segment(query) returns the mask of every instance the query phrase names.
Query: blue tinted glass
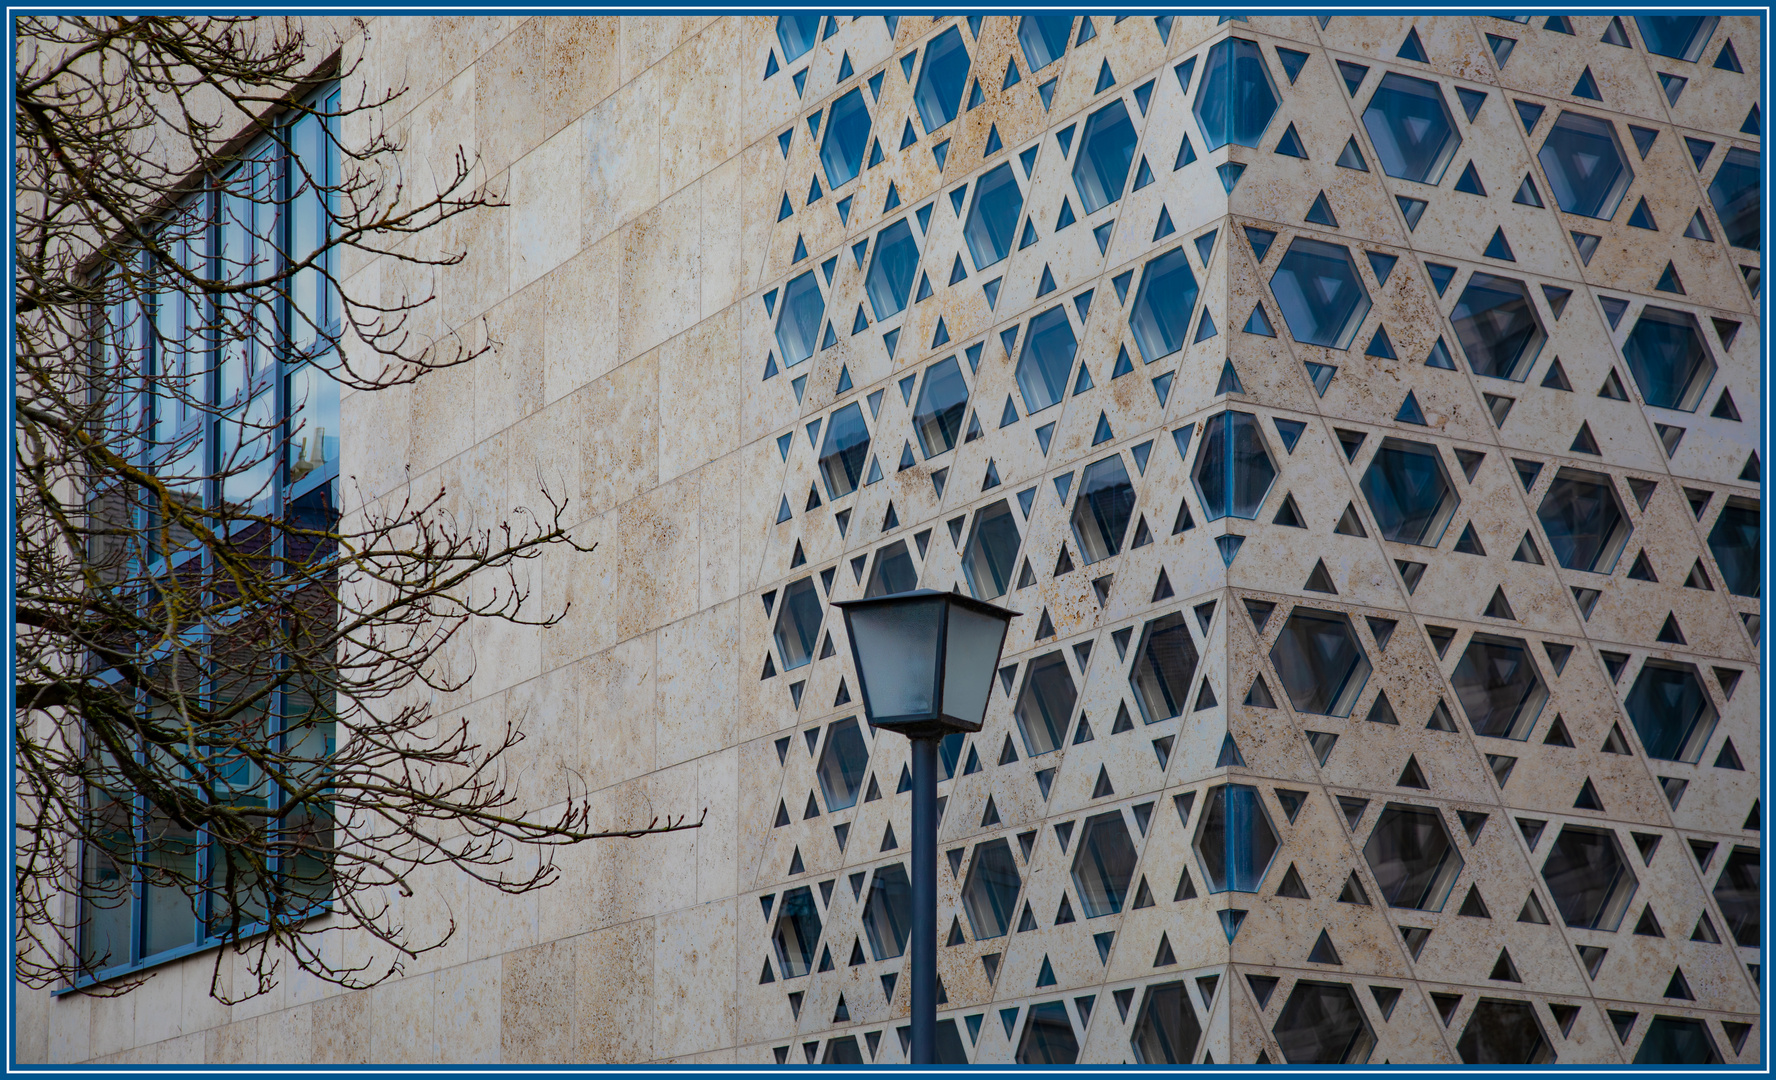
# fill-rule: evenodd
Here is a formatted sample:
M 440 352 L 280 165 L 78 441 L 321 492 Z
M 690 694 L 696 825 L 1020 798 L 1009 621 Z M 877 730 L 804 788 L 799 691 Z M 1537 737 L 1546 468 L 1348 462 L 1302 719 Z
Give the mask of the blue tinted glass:
M 1210 789 L 1197 834 L 1196 847 L 1211 892 L 1256 892 L 1277 848 L 1276 835 L 1263 808 L 1256 787 L 1235 784 Z
M 1716 368 L 1695 318 L 1688 313 L 1650 306 L 1645 308 L 1623 345 L 1623 354 L 1645 401 L 1655 407 L 1695 411 Z
M 1029 69 L 1033 73 L 1041 69 L 1061 57 L 1065 51 L 1068 37 L 1073 22 L 1072 15 L 1050 15 L 1046 16 L 1025 16 L 1020 19 L 1018 38 Z
M 1460 499 L 1450 485 L 1436 448 L 1429 445 L 1390 439 L 1382 443 L 1360 484 L 1383 537 L 1394 542 L 1436 547 Z
M 1693 761 L 1699 757 L 1709 731 L 1698 731 L 1704 723 L 1711 732 L 1714 718 L 1713 707 L 1693 667 L 1649 661 L 1643 667 L 1624 703 L 1642 744 L 1651 759 Z
M 817 284 L 814 271 L 810 270 L 791 281 L 784 289 L 776 336 L 785 366 L 793 366 L 807 360 L 813 354 L 824 313 L 824 300 Z
M 1256 146 L 1276 111 L 1279 98 L 1257 42 L 1228 37 L 1210 49 L 1194 107 L 1195 116 L 1211 151 L 1229 143 L 1251 147 Z
M 1084 470 L 1072 520 L 1074 536 L 1088 565 L 1119 552 L 1132 515 L 1135 498 L 1134 489 L 1120 454 L 1092 463 Z
M 839 498 L 855 490 L 861 478 L 870 443 L 870 435 L 859 404 L 853 403 L 834 413 L 828 421 L 819 463 L 830 498 Z
M 1345 616 L 1336 613 L 1297 607 L 1288 619 L 1269 653 L 1284 689 L 1297 712 L 1349 717 L 1373 669 Z
M 1451 676 L 1451 682 L 1463 710 L 1475 732 L 1481 736 L 1526 740 L 1548 698 L 1526 644 L 1519 639 L 1475 635 L 1468 645 Z
M 776 32 L 787 62 L 792 63 L 808 52 L 814 44 L 822 16 L 811 14 L 779 15 L 776 25 Z
M 1725 236 L 1730 246 L 1752 250 L 1760 249 L 1761 207 L 1759 187 L 1760 156 L 1757 152 L 1740 148 L 1729 150 L 1709 189 L 1710 199 L 1720 219 Z
M 964 231 L 966 240 L 977 271 L 1004 259 L 1010 250 L 1017 222 L 1023 206 L 1023 197 L 1010 165 L 1006 163 L 989 172 L 977 182 Z
M 812 660 L 822 616 L 822 609 L 812 578 L 808 577 L 796 581 L 785 589 L 774 633 L 785 671 L 809 664 Z
M 964 553 L 962 564 L 970 591 L 977 599 L 992 600 L 1004 594 L 1009 586 L 1021 538 L 1015 519 L 1007 501 L 1001 501 L 977 513 Z
M 925 457 L 929 459 L 954 447 L 964 419 L 969 390 L 961 375 L 958 361 L 952 356 L 927 369 L 913 417 L 915 431 Z
M 1461 140 L 1437 83 L 1392 72 L 1382 79 L 1362 117 L 1384 171 L 1390 176 L 1430 184 L 1437 184 Z
M 1145 266 L 1130 317 L 1130 325 L 1143 359 L 1149 363 L 1178 351 L 1182 346 L 1198 291 L 1198 285 L 1182 247 L 1178 247 L 1148 262 Z
M 1093 114 L 1087 122 L 1079 153 L 1073 171 L 1073 178 L 1087 215 L 1120 198 L 1127 180 L 1137 143 L 1137 134 L 1124 104 L 1119 99 Z
M 925 131 L 929 133 L 953 120 L 958 113 L 970 66 L 970 60 L 958 27 L 952 26 L 927 46 L 914 97 Z
M 920 254 L 909 223 L 904 217 L 879 233 L 866 280 L 866 290 L 878 321 L 896 314 L 906 307 L 917 269 Z M 790 298 L 786 290 L 786 305 Z
M 1031 321 L 1016 369 L 1016 377 L 1025 405 L 1026 416 L 1056 404 L 1064 393 L 1077 348 L 1077 340 L 1069 324 L 1064 308 L 1055 307 L 1037 316 Z
M 1246 519 L 1255 518 L 1276 476 L 1276 471 L 1266 448 L 1256 417 L 1242 412 L 1223 412 L 1205 422 L 1194 474 L 1194 481 L 1207 518 L 1211 521 L 1231 515 Z
M 1345 349 L 1371 306 L 1370 298 L 1357 273 L 1350 252 L 1345 247 L 1303 237 L 1295 238 L 1271 279 L 1270 286 L 1293 337 L 1299 342 Z
M 1633 179 L 1633 172 L 1622 150 L 1612 124 L 1602 119 L 1572 112 L 1563 112 L 1550 130 L 1538 155 L 1558 205 L 1567 213 L 1601 219 L 1612 218 Z
M 1470 279 L 1450 316 L 1459 340 L 1471 368 L 1478 375 L 1520 381 L 1526 377 L 1545 340 L 1545 335 L 1523 282 L 1476 272 Z
M 1633 1060 L 1635 1064 L 1663 1064 L 1718 1065 L 1722 1060 L 1703 1020 L 1657 1015 L 1649 1025 Z M 1640 16 L 1637 21 L 1644 23 L 1647 19 Z
M 1701 54 L 1718 21 L 1718 16 L 1636 16 L 1635 20 L 1643 41 L 1648 51 L 1655 54 L 1694 62 Z
M 829 112 L 821 153 L 821 158 L 830 189 L 835 189 L 857 176 L 860 170 L 871 127 L 871 120 L 860 89 L 854 89 L 838 100 Z
M 1563 468 L 1558 473 L 1537 512 L 1558 562 L 1563 568 L 1606 574 L 1611 573 L 1632 529 L 1625 515 L 1609 477 L 1605 474 Z
M 1708 542 L 1728 590 L 1735 595 L 1755 597 L 1760 595 L 1759 559 L 1761 535 L 1759 503 L 1733 498 L 1723 510 L 1709 536 Z

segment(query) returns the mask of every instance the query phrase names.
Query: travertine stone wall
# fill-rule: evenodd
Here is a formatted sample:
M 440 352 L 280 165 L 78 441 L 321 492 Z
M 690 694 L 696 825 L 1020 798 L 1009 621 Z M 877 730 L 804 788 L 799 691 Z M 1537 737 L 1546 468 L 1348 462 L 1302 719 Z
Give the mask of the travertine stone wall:
M 1461 1062 L 1465 1036 L 1495 1021 L 1518 1048 L 1570 1063 L 1632 1061 L 1655 1017 L 1697 1019 L 1725 1062 L 1758 1061 L 1758 948 L 1736 946 L 1716 886 L 1733 851 L 1757 849 L 1761 761 L 1758 596 L 1730 592 L 1710 537 L 1729 499 L 1759 500 L 1760 252 L 1730 244 L 1709 188 L 1729 149 L 1758 150 L 1759 24 L 1723 17 L 1693 61 L 1649 54 L 1634 21 L 1573 15 L 1570 31 L 1488 17 L 1098 17 L 1068 25 L 1063 56 L 1036 69 L 1009 16 L 817 20 L 805 52 L 775 18 L 377 18 L 357 43 L 365 85 L 410 87 L 391 123 L 408 141 L 403 177 L 423 191 L 461 145 L 509 202 L 413 242 L 467 251 L 465 262 L 428 280 L 379 261 L 355 269 L 387 289 L 436 289 L 435 330 L 498 344 L 482 361 L 342 404 L 348 499 L 444 483 L 458 512 L 487 514 L 531 499 L 539 480 L 570 496 L 586 554 L 555 554 L 530 571 L 537 598 L 569 615 L 553 629 L 480 629 L 456 656 L 475 676 L 444 708 L 527 732 L 513 767 L 536 798 L 583 783 L 613 825 L 708 810 L 701 831 L 564 852 L 559 886 L 518 899 L 433 874 L 402 907 L 416 927 L 458 929 L 399 980 L 353 995 L 291 976 L 271 996 L 227 1009 L 208 1000 L 205 957 L 167 966 L 148 989 L 117 1000 L 23 1000 L 20 1057 L 58 1062 L 708 1062 L 901 1061 L 908 988 L 863 928 L 877 874 L 906 858 L 905 742 L 866 736 L 850 805 L 817 775 L 836 755 L 834 725 L 861 712 L 841 627 L 829 615 L 796 665 L 791 594 L 809 580 L 816 604 L 863 594 L 882 550 L 904 541 L 920 586 L 982 592 L 961 567 L 981 512 L 1008 505 L 1019 544 L 1002 603 L 1018 609 L 982 732 L 957 749 L 940 830 L 940 968 L 957 1052 L 984 1063 L 1034 1054 L 1038 1028 L 1088 1062 L 1134 1061 L 1164 986 L 1180 983 L 1194 1061 L 1311 1060 L 1313 1035 L 1374 1062 Z M 1538 152 L 1563 109 L 1610 122 L 1634 177 L 1608 221 L 1563 213 Z M 1363 113 L 1387 72 L 1433 84 L 1459 143 L 1427 183 L 1389 176 Z M 1610 832 L 1637 886 L 1614 930 L 1565 926 L 1543 867 L 1567 827 Z M 1365 847 L 1388 806 L 1432 812 L 1461 868 L 1432 910 L 1393 907 Z M 1647 304 L 1692 315 L 1715 371 L 1693 410 L 1649 407 L 1622 351 Z M 1616 559 L 1592 573 L 1562 566 L 1538 512 L 1562 468 L 1607 475 L 1630 532 Z M 1434 448 L 1456 507 L 1423 543 L 1394 542 L 1361 485 L 1387 438 Z M 1623 704 L 1648 661 L 1689 665 L 1719 719 L 1693 761 L 1652 760 Z M 1454 310 L 1476 271 L 1522 283 L 1544 340 L 1510 379 L 1476 376 Z M 1316 344 L 1279 301 L 1279 267 L 1300 239 L 1339 247 L 1370 305 L 1335 347 Z M 1524 738 L 1480 737 L 1457 670 L 1477 634 L 1518 643 L 1546 698 Z M 1339 707 L 1309 711 L 1276 650 L 1297 608 L 1331 614 L 1371 668 Z M 1247 143 L 1215 148 L 1196 113 L 1219 40 L 1254 42 L 1276 104 Z M 1272 475 L 1243 515 L 1215 517 L 1196 482 L 1209 420 L 1230 410 L 1252 416 Z M 1247 890 L 1214 892 L 1199 840 L 1220 785 L 1248 785 L 1275 846 Z M 1165 356 L 1144 357 L 1133 329 L 1148 264 L 1178 249 L 1196 286 Z M 1119 195 L 1087 214 L 1076 178 L 1094 115 L 1121 101 L 1134 132 Z M 1008 162 L 1022 202 L 1008 256 L 985 267 L 963 236 L 979 179 Z M 911 420 L 932 368 L 953 356 L 967 389 L 967 425 L 928 458 Z M 1019 880 L 1006 934 L 986 935 L 963 901 L 983 845 L 1006 840 Z M 1085 468 L 1115 455 L 1129 480 L 1113 554 L 1093 560 L 1082 539 Z M 1077 345 L 1056 405 L 1032 410 L 1028 324 L 1058 306 Z M 1015 713 L 1033 663 L 1057 654 L 1076 693 L 1051 751 Z M 954 119 L 928 129 L 915 97 L 928 49 L 954 31 L 970 65 Z M 865 292 L 880 232 L 911 221 L 920 285 L 886 317 Z M 820 152 L 833 105 L 856 89 L 872 121 L 862 173 L 831 190 Z M 1145 711 L 1136 699 L 1149 626 L 1177 612 L 1197 660 Z M 839 496 L 819 464 L 828 426 L 855 404 L 871 441 Z M 779 324 L 806 273 L 819 293 L 818 344 L 798 363 Z M 799 888 L 819 923 L 806 974 L 775 938 Z M 1106 899 L 1081 891 L 1113 830 L 1133 854 Z M 1304 1028 L 1298 1004 L 1317 982 L 1345 1012 Z M 1634 934 L 1650 905 L 1665 936 Z M 1486 194 L 1457 190 L 1470 162 Z M 1542 206 L 1512 201 L 1527 176 Z M 1519 918 L 1533 894 L 1550 921 Z M 1176 304 L 1178 277 L 1148 302 Z M 1598 395 L 1613 371 L 1626 400 Z M 1629 222 L 1643 198 L 1655 229 Z M 1366 168 L 1339 166 L 1348 141 Z M 1706 917 L 1721 943 L 1691 937 Z

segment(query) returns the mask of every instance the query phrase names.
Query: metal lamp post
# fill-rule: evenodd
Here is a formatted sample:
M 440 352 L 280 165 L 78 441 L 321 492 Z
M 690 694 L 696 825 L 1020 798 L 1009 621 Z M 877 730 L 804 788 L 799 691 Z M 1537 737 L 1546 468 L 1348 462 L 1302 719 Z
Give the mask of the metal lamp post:
M 910 945 L 911 1055 L 913 1064 L 935 1064 L 937 815 L 936 792 L 939 741 L 950 732 L 979 732 L 1010 619 L 1020 614 L 958 594 L 923 589 L 833 604 L 842 610 L 867 719 L 876 728 L 901 733 L 910 739 L 912 794 L 912 911 Z

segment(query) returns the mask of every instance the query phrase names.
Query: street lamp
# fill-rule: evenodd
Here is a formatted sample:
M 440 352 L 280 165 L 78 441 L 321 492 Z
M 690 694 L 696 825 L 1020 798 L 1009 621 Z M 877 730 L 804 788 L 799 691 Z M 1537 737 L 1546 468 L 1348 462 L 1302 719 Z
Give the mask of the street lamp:
M 939 741 L 950 732 L 979 732 L 1010 619 L 1020 614 L 955 593 L 920 590 L 834 603 L 843 613 L 866 716 L 875 728 L 903 733 L 910 740 L 912 792 L 912 909 L 910 951 L 912 1064 L 935 1064 L 937 812 L 936 790 Z

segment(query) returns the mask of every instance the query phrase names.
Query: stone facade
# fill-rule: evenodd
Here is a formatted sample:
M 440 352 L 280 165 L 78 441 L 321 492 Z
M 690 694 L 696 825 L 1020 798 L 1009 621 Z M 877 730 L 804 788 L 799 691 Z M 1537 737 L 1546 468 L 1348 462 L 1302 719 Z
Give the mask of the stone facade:
M 708 810 L 700 831 L 567 851 L 560 885 L 516 899 L 437 873 L 406 903 L 415 926 L 457 929 L 399 980 L 349 996 L 300 977 L 232 1009 L 209 1001 L 207 957 L 165 966 L 148 989 L 114 1000 L 33 995 L 21 1004 L 20 1057 L 58 1062 L 771 1062 L 904 1061 L 905 742 L 863 726 L 846 643 L 825 602 L 908 585 L 968 591 L 1017 610 L 982 732 L 947 750 L 938 898 L 945 1051 L 973 1061 L 1506 1061 L 1759 1060 L 1760 625 L 1759 41 L 1756 19 L 1360 17 L 1295 17 L 424 18 L 372 20 L 353 80 L 410 87 L 396 118 L 416 185 L 462 144 L 508 200 L 421 241 L 468 252 L 433 285 L 366 263 L 382 289 L 436 288 L 438 328 L 498 343 L 479 363 L 343 402 L 346 490 L 361 500 L 441 480 L 461 513 L 521 504 L 540 479 L 573 498 L 588 554 L 551 555 L 531 582 L 561 625 L 476 633 L 473 682 L 444 708 L 528 732 L 514 769 L 539 793 L 585 783 L 612 824 Z

